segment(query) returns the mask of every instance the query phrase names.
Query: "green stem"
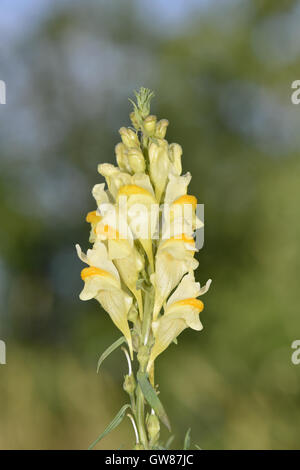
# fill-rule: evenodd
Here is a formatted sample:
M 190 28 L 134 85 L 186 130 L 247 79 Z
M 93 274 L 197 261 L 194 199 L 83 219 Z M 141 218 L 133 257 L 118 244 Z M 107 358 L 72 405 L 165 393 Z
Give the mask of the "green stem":
M 145 291 L 144 308 L 144 312 L 141 335 L 141 347 L 149 345 L 151 325 L 152 320 L 153 302 L 153 294 L 152 289 L 146 292 Z M 137 387 L 136 394 L 137 398 L 136 403 L 136 420 L 141 443 L 142 443 L 145 449 L 149 449 L 149 447 L 145 424 L 145 402 L 143 394 L 141 389 L 139 385 Z M 144 372 L 148 364 L 140 364 L 140 371 Z
M 136 413 L 136 422 L 140 439 L 140 441 L 143 445 L 146 450 L 148 449 L 148 441 L 145 427 L 144 410 L 144 397 L 139 385 L 137 387 L 137 392 Z

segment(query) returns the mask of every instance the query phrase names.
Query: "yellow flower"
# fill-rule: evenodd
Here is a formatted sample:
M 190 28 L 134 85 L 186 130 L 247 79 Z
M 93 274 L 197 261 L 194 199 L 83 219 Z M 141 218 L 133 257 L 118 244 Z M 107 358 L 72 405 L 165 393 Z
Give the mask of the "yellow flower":
M 191 180 L 191 175 L 189 172 L 181 176 L 170 173 L 168 176 L 169 180 L 167 185 L 165 194 L 164 203 L 170 205 L 178 198 L 187 194 L 187 189 L 189 184 Z
M 96 227 L 98 223 L 101 219 L 101 216 L 96 212 L 98 211 L 92 211 L 88 213 L 86 217 L 86 221 L 91 224 L 91 228 L 89 240 L 93 244 L 96 239 Z
M 158 212 L 154 210 L 157 206 L 156 200 L 154 196 L 152 187 L 148 176 L 144 174 L 136 174 L 131 178 L 132 183 L 121 187 L 118 192 L 117 202 L 120 202 L 121 197 L 126 198 L 128 210 L 128 222 L 131 229 L 134 234 L 139 240 L 147 255 L 152 269 L 154 268 L 152 245 L 152 237 L 155 230 L 158 218 Z
M 203 226 L 203 224 L 196 215 L 197 201 L 196 197 L 191 195 L 183 195 L 174 200 L 171 205 L 164 205 L 164 215 L 162 231 L 162 238 L 165 239 L 171 237 L 176 237 L 183 233 L 188 236 L 192 236 L 195 230 Z
M 101 175 L 105 177 L 108 187 L 110 193 L 113 198 L 116 199 L 118 192 L 119 188 L 124 185 L 129 184 L 131 180 L 131 176 L 127 173 L 122 171 L 118 168 L 111 164 L 106 163 L 98 165 L 98 171 Z
M 76 245 L 77 252 L 80 259 L 90 267 L 82 269 L 81 276 L 84 281 L 84 287 L 80 295 L 80 300 L 88 300 L 95 298 L 109 314 L 113 322 L 126 338 L 132 358 L 133 353 L 132 344 L 132 340 L 127 318 L 128 312 L 132 304 L 132 297 L 122 290 L 118 271 L 113 262 L 109 260 L 107 250 L 104 244 L 100 241 L 96 241 L 92 249 L 88 250 L 86 256 L 81 250 L 80 246 Z
M 134 243 L 132 235 L 126 221 L 121 223 L 116 211 L 114 216 L 110 217 L 110 213 L 106 214 L 98 224 L 96 229 L 97 235 L 101 240 L 107 240 L 108 256 L 110 260 L 112 260 L 117 268 L 123 282 L 129 288 L 136 298 L 141 318 L 143 315 L 143 306 L 141 290 L 137 290 L 136 285 L 140 272 L 144 267 L 144 259 L 138 251 Z M 125 223 L 126 234 L 120 234 L 118 228 L 124 226 Z
M 160 243 L 156 256 L 155 272 L 151 277 L 151 281 L 155 288 L 155 298 L 153 314 L 153 318 L 156 319 L 164 302 L 168 296 L 180 281 L 183 276 L 188 272 L 197 268 L 198 264 L 194 257 L 194 254 L 196 250 L 194 238 L 186 237 L 183 233 L 181 238 L 171 238 Z
M 149 147 L 150 176 L 155 188 L 155 193 L 157 201 L 160 202 L 162 196 L 164 192 L 167 181 L 170 168 L 170 160 L 168 154 L 168 144 L 166 140 L 158 139 L 152 142 Z
M 177 288 L 168 300 L 164 310 L 164 314 L 156 321 L 153 322 L 152 325 L 155 341 L 151 351 L 148 367 L 149 372 L 157 356 L 163 352 L 178 336 L 185 328 L 189 327 L 200 332 L 203 328 L 199 318 L 199 313 L 204 309 L 204 303 L 195 297 L 205 294 L 208 290 L 212 280 L 207 281 L 206 285 L 200 289 L 200 284 L 195 281 L 193 272 L 188 272 L 183 278 Z
M 97 207 L 101 206 L 103 204 L 108 204 L 109 202 L 109 198 L 106 190 L 105 189 L 105 183 L 100 183 L 102 184 L 97 184 L 93 187 L 92 192 L 92 194 L 96 201 L 97 205 Z

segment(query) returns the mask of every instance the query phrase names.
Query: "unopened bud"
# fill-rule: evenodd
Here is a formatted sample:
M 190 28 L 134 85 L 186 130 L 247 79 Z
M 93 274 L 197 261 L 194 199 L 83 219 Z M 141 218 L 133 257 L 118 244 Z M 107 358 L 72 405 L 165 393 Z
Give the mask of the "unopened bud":
M 157 117 L 153 115 L 149 115 L 144 121 L 143 125 L 143 129 L 148 136 L 150 136 L 154 135 L 156 129 L 156 125 Z
M 131 170 L 128 162 L 127 149 L 124 143 L 118 143 L 115 148 L 116 158 L 120 170 L 124 171 L 131 172 Z
M 132 395 L 134 392 L 136 387 L 136 383 L 133 374 L 129 375 L 125 375 L 124 379 L 123 388 L 129 395 Z
M 175 174 L 177 175 L 181 175 L 182 169 L 181 159 L 182 155 L 182 148 L 179 144 L 173 143 L 169 146 L 169 153 L 170 159 L 173 165 L 173 169 L 175 170 Z
M 145 370 L 149 360 L 149 350 L 148 346 L 144 345 L 142 345 L 139 349 L 137 356 L 137 358 L 140 364 L 142 370 Z
M 166 134 L 167 128 L 169 124 L 169 122 L 167 119 L 163 119 L 157 122 L 159 123 L 156 124 L 155 137 L 159 138 L 164 139 L 164 138 Z
M 135 129 L 138 130 L 140 127 L 140 125 L 136 117 L 136 113 L 134 111 L 130 113 L 130 119 Z
M 159 438 L 160 431 L 160 427 L 159 420 L 155 414 L 150 414 L 148 417 L 146 422 L 149 439 L 152 446 L 156 444 Z
M 139 148 L 135 147 L 133 147 L 128 150 L 128 161 L 131 168 L 135 173 L 141 173 L 145 171 L 145 160 L 142 152 Z
M 138 147 L 139 145 L 139 140 L 137 135 L 134 131 L 130 129 L 125 127 L 121 127 L 119 131 L 122 141 L 125 145 L 125 146 L 129 148 L 134 147 Z

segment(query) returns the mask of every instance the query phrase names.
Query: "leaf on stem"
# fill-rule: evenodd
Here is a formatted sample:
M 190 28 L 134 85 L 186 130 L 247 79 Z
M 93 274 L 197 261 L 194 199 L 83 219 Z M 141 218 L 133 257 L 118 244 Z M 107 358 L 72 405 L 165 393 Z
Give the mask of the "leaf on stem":
M 97 374 L 99 371 L 99 369 L 103 361 L 115 350 L 121 345 L 125 342 L 126 342 L 126 338 L 123 336 L 109 346 L 103 353 L 100 357 L 98 361 L 97 368 Z
M 171 435 L 168 439 L 165 445 L 165 448 L 168 450 L 170 447 L 175 437 L 174 435 Z
M 125 415 L 126 411 L 130 406 L 129 404 L 125 404 L 119 411 L 117 414 L 108 426 L 89 447 L 88 450 L 90 450 L 94 448 L 97 443 L 119 425 L 122 421 Z
M 170 432 L 171 428 L 169 420 L 164 408 L 155 391 L 148 379 L 148 374 L 145 372 L 138 371 L 137 375 L 137 379 L 142 391 L 145 398 L 149 404 L 154 410 L 156 414 L 160 419 L 165 426 L 166 426 Z
M 183 449 L 186 450 L 190 449 L 191 439 L 191 428 L 189 428 L 186 433 L 184 441 L 184 445 Z

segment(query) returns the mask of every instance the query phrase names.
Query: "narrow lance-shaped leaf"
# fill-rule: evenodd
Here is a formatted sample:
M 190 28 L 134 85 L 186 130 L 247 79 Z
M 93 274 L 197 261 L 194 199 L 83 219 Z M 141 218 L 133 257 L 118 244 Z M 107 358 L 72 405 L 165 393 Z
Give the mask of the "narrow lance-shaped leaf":
M 96 444 L 104 437 L 108 434 L 119 425 L 122 421 L 125 415 L 126 411 L 130 406 L 129 404 L 125 404 L 119 411 L 115 417 L 107 427 L 98 437 L 89 447 L 88 450 L 89 450 L 93 449 Z
M 99 369 L 103 361 L 115 350 L 126 341 L 125 337 L 123 336 L 109 346 L 103 353 L 100 357 L 98 361 L 97 368 L 97 374 L 99 371 Z
M 184 445 L 183 449 L 186 450 L 188 450 L 190 448 L 191 440 L 191 428 L 189 428 L 186 433 L 184 441 Z
M 157 415 L 160 419 L 165 425 L 171 432 L 171 428 L 169 420 L 164 408 L 155 391 L 148 379 L 148 374 L 144 372 L 138 371 L 137 376 L 138 382 L 145 398 L 149 404 L 154 410 Z
M 165 445 L 165 448 L 168 450 L 170 447 L 175 437 L 173 434 L 172 436 L 170 436 Z

